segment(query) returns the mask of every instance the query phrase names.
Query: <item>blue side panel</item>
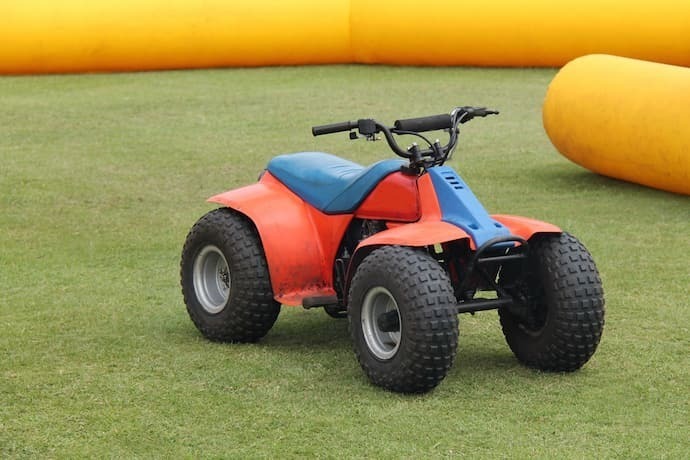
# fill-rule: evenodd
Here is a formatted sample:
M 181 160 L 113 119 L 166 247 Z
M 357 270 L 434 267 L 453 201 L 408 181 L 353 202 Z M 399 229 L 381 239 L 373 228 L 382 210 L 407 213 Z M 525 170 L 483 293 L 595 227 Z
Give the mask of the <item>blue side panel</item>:
M 504 226 L 490 217 L 488 213 L 467 185 L 452 168 L 445 166 L 429 168 L 428 173 L 431 177 L 441 209 L 443 221 L 455 225 L 468 233 L 473 239 L 477 248 L 489 240 L 496 237 L 510 235 L 510 231 Z

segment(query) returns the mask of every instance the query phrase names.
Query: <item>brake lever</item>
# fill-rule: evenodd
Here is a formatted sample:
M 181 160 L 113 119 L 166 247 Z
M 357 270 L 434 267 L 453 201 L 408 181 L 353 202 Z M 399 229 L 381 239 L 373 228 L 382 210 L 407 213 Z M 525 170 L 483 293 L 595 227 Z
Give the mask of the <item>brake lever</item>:
M 486 117 L 486 116 L 495 114 L 499 114 L 499 112 L 495 110 L 488 109 L 484 107 L 483 107 L 476 109 L 474 112 L 474 116 Z
M 465 106 L 460 109 L 465 113 L 460 123 L 463 124 L 471 120 L 475 117 L 485 117 L 489 115 L 499 114 L 499 111 L 488 109 L 485 107 L 477 107 Z

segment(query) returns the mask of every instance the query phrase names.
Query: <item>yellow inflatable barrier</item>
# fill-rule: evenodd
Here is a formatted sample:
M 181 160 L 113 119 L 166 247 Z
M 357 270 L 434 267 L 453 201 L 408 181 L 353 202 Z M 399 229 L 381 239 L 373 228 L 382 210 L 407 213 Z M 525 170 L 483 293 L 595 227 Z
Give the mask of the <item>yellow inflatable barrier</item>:
M 544 127 L 555 147 L 565 156 L 574 162 L 600 174 L 676 193 L 690 195 L 690 69 L 686 68 L 606 55 L 591 55 L 576 59 L 562 68 L 549 86 L 543 109 Z
M 560 67 L 576 57 L 593 53 L 606 53 L 680 65 L 690 65 L 690 1 L 670 0 L 643 1 L 639 0 L 532 0 L 524 2 L 513 0 L 375 0 L 352 0 L 352 51 L 356 62 L 420 65 L 535 66 Z
M 540 66 L 560 66 L 580 55 L 597 52 L 621 55 L 680 65 L 690 65 L 690 1 L 656 0 L 653 4 L 640 0 L 533 0 L 527 3 L 508 0 L 427 0 L 423 2 L 407 0 L 42 0 L 2 0 L 0 4 L 0 74 L 37 73 L 306 64 L 352 62 L 421 65 Z
M 349 22 L 350 0 L 242 0 L 2 0 L 0 4 L 0 74 L 138 70 L 240 66 L 284 65 L 350 62 Z

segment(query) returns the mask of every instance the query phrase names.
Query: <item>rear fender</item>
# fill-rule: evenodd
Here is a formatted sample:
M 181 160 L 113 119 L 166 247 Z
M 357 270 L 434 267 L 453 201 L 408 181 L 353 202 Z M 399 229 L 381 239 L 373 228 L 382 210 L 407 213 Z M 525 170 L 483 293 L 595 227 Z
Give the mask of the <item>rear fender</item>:
M 250 219 L 256 227 L 262 243 L 268 266 L 275 300 L 286 305 L 300 305 L 305 297 L 331 297 L 336 295 L 333 285 L 333 263 L 344 232 L 353 215 L 325 215 L 306 203 L 266 171 L 258 183 L 213 196 L 208 201 L 236 210 Z

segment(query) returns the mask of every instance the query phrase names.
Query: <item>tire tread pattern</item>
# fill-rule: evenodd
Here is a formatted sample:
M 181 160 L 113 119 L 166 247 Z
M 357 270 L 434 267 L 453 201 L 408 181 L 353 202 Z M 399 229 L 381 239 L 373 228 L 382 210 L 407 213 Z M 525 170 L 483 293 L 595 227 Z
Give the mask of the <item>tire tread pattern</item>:
M 559 235 L 543 237 L 530 244 L 531 263 L 540 265 L 535 268 L 539 273 L 550 312 L 545 326 L 538 336 L 526 334 L 521 328 L 518 320 L 507 311 L 499 310 L 501 325 L 508 344 L 519 360 L 528 366 L 546 371 L 567 372 L 581 368 L 594 354 L 600 341 L 604 326 L 605 304 L 601 279 L 591 255 L 581 243 L 570 234 L 564 233 Z
M 358 309 L 367 291 L 375 285 L 384 285 L 396 298 L 403 324 L 403 337 L 395 357 L 388 361 L 380 361 L 370 353 L 363 337 L 359 314 L 349 314 L 350 329 L 355 353 L 362 368 L 372 383 L 392 391 L 404 393 L 421 393 L 429 391 L 435 387 L 445 378 L 455 359 L 458 339 L 458 324 L 455 299 L 450 281 L 446 273 L 434 259 L 424 252 L 406 247 L 385 246 L 374 251 L 363 260 L 356 272 L 351 284 L 349 306 Z
M 252 223 L 243 215 L 228 208 L 220 208 L 209 212 L 196 222 L 188 234 L 182 253 L 181 268 L 181 280 L 183 297 L 189 316 L 199 331 L 207 338 L 213 341 L 228 342 L 255 342 L 267 334 L 275 322 L 280 311 L 280 304 L 274 300 L 269 273 L 261 241 Z M 230 267 L 231 277 L 231 293 L 225 308 L 217 315 L 210 315 L 200 305 L 196 297 L 192 275 L 194 260 L 200 249 L 208 244 L 215 244 L 223 252 Z

